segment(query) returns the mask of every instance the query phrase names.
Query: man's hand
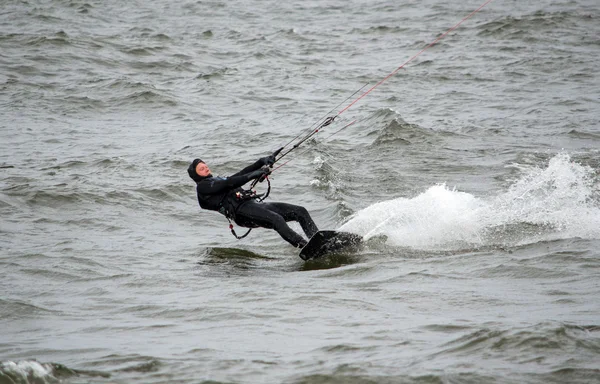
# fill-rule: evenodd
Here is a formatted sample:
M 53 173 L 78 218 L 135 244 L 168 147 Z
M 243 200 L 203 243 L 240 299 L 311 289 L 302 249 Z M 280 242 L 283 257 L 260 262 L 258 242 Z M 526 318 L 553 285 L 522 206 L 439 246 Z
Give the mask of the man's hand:
M 263 182 L 266 178 L 267 176 L 271 174 L 271 169 L 269 168 L 273 166 L 264 166 L 260 169 L 265 171 L 263 173 L 263 174 L 258 180 L 259 182 Z
M 284 147 L 281 147 L 271 155 L 260 159 L 263 164 L 264 165 L 268 165 L 266 166 L 272 167 L 276 161 L 276 156 L 282 151 Z
M 259 179 L 259 181 L 263 181 L 265 177 L 269 175 L 271 172 L 268 166 L 264 166 L 258 170 L 252 172 L 248 174 L 248 180 Z

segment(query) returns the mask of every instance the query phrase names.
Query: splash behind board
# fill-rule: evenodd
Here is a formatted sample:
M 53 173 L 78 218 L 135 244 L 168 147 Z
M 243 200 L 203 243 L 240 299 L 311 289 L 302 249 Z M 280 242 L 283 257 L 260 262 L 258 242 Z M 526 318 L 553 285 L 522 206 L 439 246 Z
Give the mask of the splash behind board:
M 322 256 L 326 254 L 338 251 L 350 246 L 357 245 L 362 242 L 362 237 L 353 233 L 343 232 L 339 232 L 328 230 L 318 232 L 311 238 L 307 244 L 301 251 L 299 256 L 304 260 L 314 259 Z

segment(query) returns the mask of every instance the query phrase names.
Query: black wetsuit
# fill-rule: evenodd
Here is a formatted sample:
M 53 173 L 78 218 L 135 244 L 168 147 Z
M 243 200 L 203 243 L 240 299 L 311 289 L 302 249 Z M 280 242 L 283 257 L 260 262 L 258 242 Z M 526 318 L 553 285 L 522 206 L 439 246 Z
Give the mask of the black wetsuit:
M 225 178 L 209 176 L 197 179 L 197 195 L 200 206 L 204 209 L 218 211 L 241 226 L 250 228 L 262 227 L 276 230 L 283 238 L 295 247 L 303 247 L 307 242 L 304 238 L 289 227 L 286 222 L 291 221 L 298 221 L 306 235 L 310 238 L 319 230 L 316 225 L 304 207 L 285 203 L 274 202 L 270 203 L 258 202 L 256 198 L 245 196 L 242 186 L 255 178 L 251 174 L 260 169 L 264 163 L 260 160 L 233 175 Z

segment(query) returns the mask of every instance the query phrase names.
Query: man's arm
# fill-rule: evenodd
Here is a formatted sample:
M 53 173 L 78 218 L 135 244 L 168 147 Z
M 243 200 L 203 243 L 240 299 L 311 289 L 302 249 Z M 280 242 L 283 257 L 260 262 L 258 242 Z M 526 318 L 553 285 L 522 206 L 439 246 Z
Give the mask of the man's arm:
M 219 194 L 242 186 L 251 180 L 259 178 L 266 174 L 269 174 L 269 170 L 260 168 L 258 170 L 240 175 L 236 174 L 227 178 L 214 178 L 214 177 L 202 180 L 197 185 L 197 190 L 200 194 L 207 195 Z
M 260 159 L 253 164 L 243 169 L 237 173 L 231 176 L 237 176 L 246 174 L 255 171 L 259 170 L 262 166 L 267 165 L 272 167 L 276 160 L 276 156 L 280 153 L 283 147 L 281 147 L 271 155 Z
M 263 158 L 261 158 L 253 164 L 249 166 L 246 167 L 240 171 L 231 176 L 230 177 L 230 178 L 235 177 L 249 173 L 255 171 L 259 169 L 265 164 Z

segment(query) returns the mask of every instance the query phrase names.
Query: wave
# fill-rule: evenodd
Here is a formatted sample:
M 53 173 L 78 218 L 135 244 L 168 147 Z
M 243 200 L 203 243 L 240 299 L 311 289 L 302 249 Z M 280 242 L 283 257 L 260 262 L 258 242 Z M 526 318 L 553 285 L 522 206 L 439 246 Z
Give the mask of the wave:
M 316 148 L 319 153 L 313 161 L 317 178 L 311 181 L 310 184 L 313 187 L 327 192 L 327 198 L 341 202 L 343 201 L 341 195 L 343 194 L 345 187 L 344 178 L 340 176 L 341 170 L 332 165 L 327 155 L 320 148 Z
M 27 303 L 19 301 L 10 300 L 6 300 L 0 299 L 0 305 L 3 307 L 2 312 L 0 312 L 0 320 L 17 319 L 26 318 L 30 318 L 47 314 L 55 313 L 55 311 L 37 306 Z
M 126 79 L 120 79 L 116 80 L 102 81 L 92 87 L 97 89 L 98 95 L 107 96 L 103 98 L 98 97 L 99 100 L 107 105 L 123 105 L 127 106 L 138 105 L 155 105 L 167 107 L 172 107 L 178 104 L 175 97 L 169 95 L 167 91 L 157 89 L 155 86 L 149 83 L 130 81 Z
M 490 359 L 502 359 L 509 355 L 511 360 L 515 360 L 523 364 L 540 362 L 550 358 L 554 359 L 565 351 L 576 349 L 591 355 L 597 355 L 600 351 L 600 344 L 598 336 L 600 325 L 578 325 L 562 323 L 541 323 L 522 328 L 512 328 L 508 330 L 486 328 L 473 331 L 440 346 L 440 350 L 429 357 L 433 359 L 440 357 L 455 356 L 469 356 L 486 355 Z
M 388 244 L 424 250 L 452 250 L 476 247 L 497 246 L 509 247 L 570 238 L 600 239 L 600 187 L 593 168 L 573 162 L 568 154 L 560 153 L 549 160 L 547 168 L 532 166 L 518 166 L 523 175 L 505 192 L 489 198 L 479 198 L 471 194 L 448 188 L 445 184 L 433 186 L 414 198 L 399 198 L 374 204 L 356 213 L 339 229 L 360 234 L 368 238 L 382 235 L 387 237 Z
M 437 132 L 420 126 L 416 124 L 406 122 L 397 112 L 389 108 L 383 108 L 378 110 L 360 122 L 360 125 L 365 126 L 368 132 L 367 136 L 376 136 L 369 147 L 377 149 L 390 146 L 420 144 L 427 143 L 425 144 L 439 143 L 443 135 L 452 135 L 452 133 L 446 132 Z
M 10 209 L 21 207 L 36 209 L 43 208 L 70 210 L 78 210 L 86 206 L 104 205 L 109 206 L 144 204 L 160 204 L 185 201 L 189 198 L 190 186 L 186 179 L 180 177 L 181 168 L 186 169 L 189 162 L 171 159 L 153 161 L 153 163 L 173 170 L 174 177 L 159 185 L 132 180 L 125 175 L 129 172 L 140 176 L 144 171 L 144 167 L 135 162 L 128 161 L 120 157 L 90 157 L 85 160 L 69 160 L 51 163 L 39 169 L 48 176 L 37 181 L 22 172 L 17 176 L 9 176 L 5 178 L 6 188 L 0 188 L 0 207 Z M 93 225 L 88 217 L 69 220 L 62 216 L 51 215 L 39 220 L 84 226 Z M 100 183 L 90 183 L 98 169 L 110 176 Z M 105 230 L 113 230 L 120 227 L 111 226 L 105 227 Z M 8 170 L 15 166 L 3 166 Z
M 532 14 L 521 17 L 506 16 L 496 20 L 482 24 L 478 26 L 480 36 L 489 36 L 513 38 L 521 39 L 524 37 L 533 38 L 533 32 L 539 33 L 546 32 L 554 32 L 558 28 L 574 27 L 583 22 L 589 21 L 590 16 L 582 13 L 564 12 L 545 12 L 540 10 Z
M 177 105 L 177 102 L 172 98 L 168 96 L 162 94 L 161 92 L 155 91 L 146 90 L 146 91 L 135 92 L 131 94 L 121 97 L 117 99 L 113 99 L 111 103 L 117 103 L 122 102 L 129 105 L 158 105 L 166 107 L 173 107 Z
M 428 131 L 415 124 L 410 124 L 399 118 L 395 118 L 382 129 L 378 134 L 372 145 L 374 146 L 378 146 L 391 143 L 396 143 L 411 144 L 417 142 L 426 142 L 432 139 L 433 135 Z
M 272 259 L 271 257 L 265 256 L 245 249 L 235 248 L 212 247 L 205 250 L 205 256 L 214 260 L 231 260 L 238 259 L 242 260 L 255 259 Z
M 568 135 L 576 138 L 588 140 L 600 140 L 600 134 L 591 132 L 578 130 L 577 129 L 573 129 L 569 131 L 568 130 L 567 135 Z
M 291 382 L 294 384 L 319 384 L 334 383 L 357 384 L 390 384 L 394 383 L 411 384 L 429 384 L 452 383 L 492 383 L 497 381 L 494 378 L 473 373 L 455 373 L 433 374 L 417 375 L 408 373 L 404 375 L 399 374 L 395 375 L 369 375 L 356 372 L 358 369 L 344 365 L 337 368 L 334 373 L 306 375 Z
M 166 48 L 162 46 L 141 46 L 139 47 L 133 47 L 129 48 L 129 47 L 123 49 L 122 51 L 127 54 L 134 56 L 151 56 L 158 52 L 165 50 Z
M 71 46 L 72 44 L 68 35 L 65 32 L 61 31 L 52 36 L 40 36 L 32 37 L 25 42 L 25 45 L 30 46 L 38 47 L 49 46 L 59 47 L 64 46 Z
M 236 72 L 236 70 L 231 68 L 225 67 L 217 68 L 213 67 L 209 67 L 206 71 L 201 73 L 196 76 L 196 79 L 207 80 L 216 79 L 225 77 L 225 76 Z
M 351 30 L 350 33 L 355 34 L 367 35 L 372 34 L 380 35 L 387 34 L 392 34 L 396 33 L 397 34 L 404 33 L 410 29 L 405 27 L 382 25 L 378 25 L 380 26 L 376 26 L 364 28 L 360 28 L 356 27 Z
M 30 383 L 42 384 L 51 383 L 58 383 L 71 377 L 81 376 L 110 378 L 110 374 L 102 372 L 94 371 L 75 370 L 67 367 L 61 364 L 53 363 L 43 363 L 33 360 L 27 360 L 25 361 L 6 361 L 0 362 L 0 382 L 13 383 L 21 383 L 25 384 Z

